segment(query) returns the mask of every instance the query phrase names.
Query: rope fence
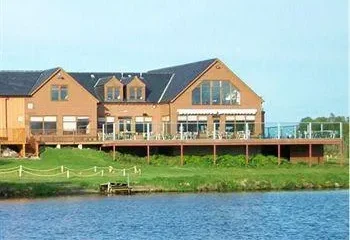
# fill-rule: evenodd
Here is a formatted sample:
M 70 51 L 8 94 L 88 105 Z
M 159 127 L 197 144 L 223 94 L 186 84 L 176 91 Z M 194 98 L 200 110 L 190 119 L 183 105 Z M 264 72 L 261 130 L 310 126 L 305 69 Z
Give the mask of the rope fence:
M 134 166 L 130 168 L 119 169 L 111 166 L 106 167 L 102 167 L 96 166 L 90 168 L 84 169 L 74 169 L 67 167 L 63 166 L 63 165 L 55 168 L 47 169 L 38 169 L 30 168 L 20 165 L 19 166 L 5 169 L 0 169 L 0 176 L 11 174 L 19 177 L 20 178 L 24 177 L 24 175 L 30 176 L 41 177 L 48 177 L 46 178 L 62 176 L 67 178 L 78 177 L 94 177 L 101 176 L 99 177 L 110 176 L 126 176 L 130 174 L 141 175 L 141 169 Z

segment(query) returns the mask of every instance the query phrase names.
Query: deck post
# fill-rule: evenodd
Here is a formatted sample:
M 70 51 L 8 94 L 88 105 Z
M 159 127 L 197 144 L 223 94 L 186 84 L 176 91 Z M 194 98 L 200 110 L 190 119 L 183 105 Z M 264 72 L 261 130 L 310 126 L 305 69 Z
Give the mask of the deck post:
M 151 146 L 147 145 L 147 163 L 150 164 L 150 147 Z
M 38 159 L 39 156 L 39 144 L 36 140 L 35 145 L 35 154 Z
M 24 159 L 26 155 L 25 144 L 22 144 L 22 156 Z
M 114 143 L 113 145 L 113 161 L 117 160 L 116 159 L 116 151 L 115 153 L 116 147 Z
M 180 165 L 183 166 L 184 162 L 183 155 L 184 151 L 183 150 L 183 144 L 180 144 Z
M 150 138 L 150 125 L 151 124 L 147 123 L 147 139 L 149 142 Z
M 246 159 L 246 165 L 248 165 L 249 161 L 249 147 L 247 143 L 245 146 L 246 149 L 245 150 L 246 155 L 245 153 L 246 157 L 245 155 Z
M 280 139 L 281 135 L 280 132 L 281 134 L 280 127 L 280 123 L 277 123 L 277 139 Z
M 310 168 L 312 164 L 311 160 L 312 162 L 312 144 L 309 144 L 309 166 Z
M 279 144 L 277 145 L 278 151 L 278 165 L 282 164 L 281 163 L 281 145 Z
M 216 164 L 216 146 L 214 143 L 213 148 L 213 162 L 215 166 Z
M 116 125 L 117 124 L 113 123 L 113 141 L 117 140 L 116 139 Z

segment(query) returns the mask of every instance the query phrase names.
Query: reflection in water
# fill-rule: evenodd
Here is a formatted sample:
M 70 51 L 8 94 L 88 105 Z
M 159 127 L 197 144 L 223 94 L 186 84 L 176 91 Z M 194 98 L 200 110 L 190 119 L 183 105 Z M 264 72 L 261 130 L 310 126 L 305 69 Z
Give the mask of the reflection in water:
M 92 197 L 67 197 L 32 200 L 12 200 L 0 201 L 0 239 L 156 239 L 291 239 L 348 239 L 349 222 L 348 217 L 348 191 L 321 191 L 317 192 L 288 192 L 254 193 L 164 194 L 105 197 L 96 196 Z

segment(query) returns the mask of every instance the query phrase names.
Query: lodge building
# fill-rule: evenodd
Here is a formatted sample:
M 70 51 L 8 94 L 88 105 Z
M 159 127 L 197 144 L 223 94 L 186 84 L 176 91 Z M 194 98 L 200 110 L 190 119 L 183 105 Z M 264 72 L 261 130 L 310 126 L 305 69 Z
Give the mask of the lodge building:
M 167 146 L 185 146 L 212 145 L 235 145 L 245 148 L 250 144 L 255 151 L 261 152 L 264 145 L 275 145 L 278 156 L 283 155 L 290 159 L 307 156 L 318 161 L 322 160 L 323 144 L 338 144 L 337 138 L 331 138 L 330 142 L 325 143 L 311 137 L 312 127 L 306 134 L 297 136 L 297 129 L 288 137 L 300 141 L 283 145 L 283 142 L 266 142 L 266 130 L 262 98 L 229 69 L 223 62 L 216 58 L 187 64 L 152 70 L 143 73 L 101 72 L 67 72 L 60 67 L 41 71 L 0 71 L 0 145 L 19 145 L 23 156 L 30 146 L 39 145 L 82 144 L 94 144 L 107 147 L 130 146 Z M 271 138 L 278 139 L 283 138 L 279 128 L 277 135 Z M 315 144 L 309 155 L 310 144 Z

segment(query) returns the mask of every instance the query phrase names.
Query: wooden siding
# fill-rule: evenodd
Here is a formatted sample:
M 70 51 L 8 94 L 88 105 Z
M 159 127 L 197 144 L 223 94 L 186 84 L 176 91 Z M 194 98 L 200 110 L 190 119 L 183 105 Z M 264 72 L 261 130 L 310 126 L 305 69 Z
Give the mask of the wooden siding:
M 9 142 L 18 142 L 20 143 L 25 142 L 25 135 L 24 131 L 25 125 L 25 113 L 24 108 L 25 98 L 21 97 L 12 97 L 10 98 L 0 98 L 0 138 L 1 138 Z
M 30 116 L 53 116 L 57 117 L 57 133 L 62 135 L 63 123 L 63 116 L 85 116 L 89 118 L 91 129 L 96 129 L 97 123 L 97 104 L 98 100 L 86 90 L 66 72 L 62 70 L 60 70 L 36 91 L 31 98 L 26 98 L 26 130 L 27 134 L 30 134 Z M 68 100 L 64 101 L 51 101 L 51 85 L 64 85 L 68 86 Z M 33 109 L 28 109 L 28 103 L 33 104 Z M 91 132 L 91 134 L 96 134 L 96 132 Z

